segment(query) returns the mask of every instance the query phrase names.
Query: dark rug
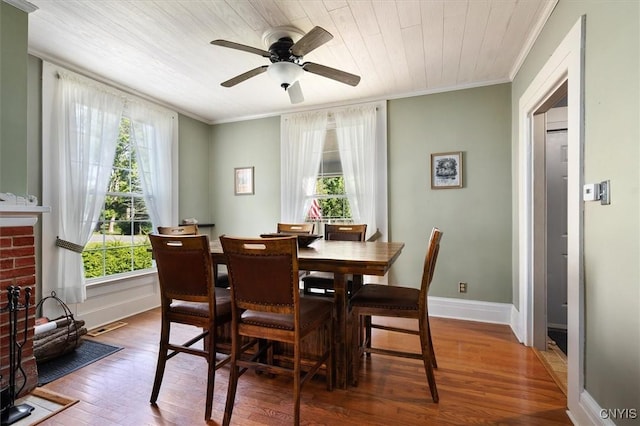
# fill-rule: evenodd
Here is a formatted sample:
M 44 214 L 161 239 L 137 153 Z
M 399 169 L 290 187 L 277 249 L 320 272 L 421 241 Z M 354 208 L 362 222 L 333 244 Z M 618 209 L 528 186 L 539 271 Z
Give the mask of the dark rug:
M 560 350 L 567 356 L 567 331 L 562 329 L 548 328 L 548 335 L 557 345 Z
M 122 348 L 86 339 L 83 339 L 83 343 L 73 351 L 54 359 L 38 364 L 38 386 L 41 386 L 60 378 L 83 367 L 114 353 L 122 349 Z

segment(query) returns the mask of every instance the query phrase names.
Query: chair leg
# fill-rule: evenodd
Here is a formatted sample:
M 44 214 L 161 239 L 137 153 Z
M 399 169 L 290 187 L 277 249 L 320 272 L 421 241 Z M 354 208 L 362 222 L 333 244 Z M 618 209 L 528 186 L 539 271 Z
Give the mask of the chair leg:
M 333 323 L 333 317 L 328 323 L 328 329 L 327 338 L 329 349 L 329 356 L 325 362 L 325 366 L 327 373 L 327 390 L 332 392 L 333 388 L 333 377 L 335 357 L 334 355 L 333 334 L 334 330 Z
M 300 346 L 299 342 L 295 344 L 294 365 L 293 375 L 294 407 L 294 425 L 297 426 L 300 424 L 300 410 L 301 388 L 301 381 L 300 372 L 301 374 L 300 361 L 301 356 L 300 353 Z
M 429 348 L 430 346 L 432 364 L 433 368 L 438 368 L 438 367 L 435 354 L 434 346 L 433 346 L 431 334 L 429 320 L 427 315 L 427 333 L 429 340 Z
M 240 347 L 239 336 L 232 336 L 232 345 L 230 369 L 227 396 L 223 421 L 223 426 L 229 426 L 232 414 L 239 375 L 239 369 L 237 362 L 240 356 Z
M 362 319 L 356 307 L 352 311 L 352 356 L 351 362 L 352 372 L 352 386 L 358 386 L 358 379 L 360 364 L 360 358 L 362 354 L 362 338 L 363 334 L 362 327 Z
M 438 403 L 439 399 L 435 378 L 433 367 L 433 360 L 431 356 L 433 351 L 431 345 L 430 334 L 427 321 L 420 320 L 419 329 L 423 362 L 432 398 L 434 403 Z
M 372 320 L 371 315 L 367 315 L 364 317 L 365 331 L 365 340 L 364 340 L 367 349 L 370 349 L 372 344 L 371 340 Z M 371 353 L 370 352 L 366 352 L 367 359 L 371 357 Z
M 169 336 L 170 332 L 170 323 L 162 319 L 161 330 L 159 349 L 157 364 L 155 377 L 150 400 L 150 403 L 155 404 L 157 400 L 163 377 L 167 360 Z
M 215 382 L 216 360 L 215 337 L 215 329 L 213 325 L 210 329 L 209 334 L 205 337 L 204 344 L 207 351 L 208 372 L 207 379 L 206 401 L 205 416 L 205 421 L 211 419 Z

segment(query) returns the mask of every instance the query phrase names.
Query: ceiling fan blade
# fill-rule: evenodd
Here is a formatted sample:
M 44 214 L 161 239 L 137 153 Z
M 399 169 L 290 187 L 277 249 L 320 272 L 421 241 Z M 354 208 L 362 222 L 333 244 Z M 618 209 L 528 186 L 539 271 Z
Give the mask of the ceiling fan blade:
M 303 56 L 314 50 L 329 41 L 333 38 L 332 34 L 320 27 L 316 26 L 296 42 L 291 48 L 291 53 L 296 56 Z
M 237 76 L 230 79 L 220 84 L 224 87 L 231 87 L 246 80 L 250 78 L 258 75 L 265 72 L 269 66 L 265 65 L 253 69 Z
M 295 81 L 292 85 L 287 88 L 287 91 L 289 95 L 291 103 L 294 104 L 300 103 L 304 101 L 304 98 L 299 81 Z
M 269 58 L 271 57 L 271 53 L 265 50 L 233 42 L 225 40 L 217 39 L 219 40 L 214 40 L 210 42 L 210 44 L 220 46 L 243 51 L 259 55 L 263 57 Z
M 361 77 L 350 73 L 333 68 L 318 64 L 309 62 L 307 62 L 302 65 L 303 70 L 328 78 L 353 86 L 357 86 L 360 81 Z

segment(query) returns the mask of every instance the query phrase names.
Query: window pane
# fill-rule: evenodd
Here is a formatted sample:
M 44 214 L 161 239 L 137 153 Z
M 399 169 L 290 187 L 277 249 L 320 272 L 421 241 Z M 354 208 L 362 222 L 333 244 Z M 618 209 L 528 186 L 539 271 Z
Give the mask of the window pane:
M 323 152 L 320 176 L 332 175 L 342 175 L 342 168 L 335 129 L 331 129 L 327 131 Z
M 316 190 L 314 196 L 317 200 L 320 207 L 320 214 L 310 211 L 310 215 L 307 220 L 312 221 L 350 221 L 351 215 L 348 199 L 346 196 L 342 167 L 336 132 L 334 128 L 328 128 L 323 148 L 322 159 L 318 177 L 316 184 Z

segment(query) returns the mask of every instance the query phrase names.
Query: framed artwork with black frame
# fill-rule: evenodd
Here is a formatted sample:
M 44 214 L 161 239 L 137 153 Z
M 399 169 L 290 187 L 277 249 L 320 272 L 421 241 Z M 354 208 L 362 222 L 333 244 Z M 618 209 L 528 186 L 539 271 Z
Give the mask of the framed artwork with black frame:
M 254 195 L 254 167 L 240 167 L 238 168 L 234 168 L 234 195 Z
M 431 154 L 431 189 L 455 189 L 463 187 L 463 159 L 461 150 L 454 152 L 435 153 Z

